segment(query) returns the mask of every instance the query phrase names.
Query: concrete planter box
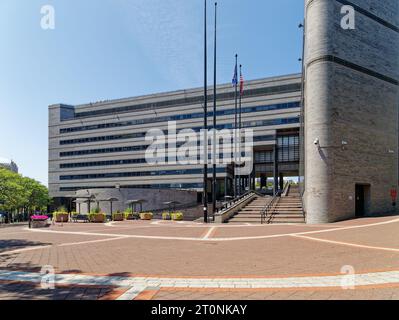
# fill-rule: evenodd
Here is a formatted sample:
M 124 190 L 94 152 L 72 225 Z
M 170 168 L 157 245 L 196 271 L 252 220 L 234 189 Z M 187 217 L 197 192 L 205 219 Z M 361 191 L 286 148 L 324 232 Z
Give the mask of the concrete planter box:
M 143 220 L 152 220 L 153 216 L 153 214 L 151 213 L 141 213 L 140 215 L 140 219 Z
M 104 223 L 106 219 L 106 216 L 103 214 L 91 214 L 89 217 L 89 221 L 93 223 Z
M 69 220 L 69 216 L 66 212 L 65 214 L 58 214 L 54 216 L 54 221 L 58 223 L 64 222 L 68 222 Z
M 112 220 L 115 221 L 123 221 L 124 219 L 124 215 L 121 213 L 116 213 L 118 214 L 113 214 L 112 216 Z
M 125 214 L 125 220 L 138 220 L 141 218 L 136 214 L 131 213 L 129 214 Z
M 49 224 L 47 220 L 33 220 L 31 223 L 31 227 L 35 229 L 38 228 L 45 228 L 49 226 Z

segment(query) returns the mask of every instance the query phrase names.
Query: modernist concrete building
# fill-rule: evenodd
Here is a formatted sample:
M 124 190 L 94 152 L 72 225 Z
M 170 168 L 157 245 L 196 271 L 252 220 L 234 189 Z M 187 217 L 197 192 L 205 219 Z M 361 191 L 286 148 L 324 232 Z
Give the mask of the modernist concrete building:
M 284 176 L 299 176 L 307 223 L 327 223 L 358 216 L 395 211 L 392 195 L 398 186 L 399 60 L 399 2 L 395 0 L 305 0 L 305 52 L 303 74 L 290 75 L 247 82 L 242 109 L 242 127 L 254 129 L 254 167 L 250 178 L 242 179 L 244 189 L 255 188 L 254 178 L 259 180 L 261 189 L 267 186 L 267 178 L 272 178 L 275 190 L 282 187 Z M 49 193 L 61 202 L 65 196 L 76 190 L 124 188 L 129 189 L 174 189 L 197 190 L 199 202 L 203 186 L 202 165 L 150 165 L 146 163 L 144 155 L 148 145 L 144 138 L 146 131 L 152 128 L 167 130 L 167 121 L 176 121 L 178 130 L 187 128 L 199 131 L 203 126 L 202 88 L 74 106 L 60 104 L 49 107 Z M 234 128 L 234 91 L 231 85 L 220 85 L 218 89 L 218 129 Z M 232 167 L 220 165 L 218 169 L 217 198 L 232 194 Z M 341 23 L 348 5 L 355 10 L 355 29 L 342 28 Z M 211 111 L 208 115 L 210 125 L 213 115 Z
M 59 200 L 77 190 L 88 189 L 126 188 L 131 189 L 166 189 L 171 188 L 198 191 L 198 201 L 201 201 L 203 186 L 203 166 L 173 164 L 149 165 L 144 157 L 150 143 L 145 141 L 147 130 L 156 128 L 168 131 L 168 121 L 176 121 L 178 131 L 185 129 L 201 130 L 203 126 L 203 89 L 187 90 L 76 106 L 54 105 L 49 107 L 49 188 L 51 196 Z M 298 176 L 299 164 L 299 123 L 301 90 L 301 75 L 290 75 L 281 77 L 257 80 L 246 83 L 245 95 L 242 105 L 242 127 L 254 129 L 255 165 L 251 180 L 258 179 L 260 188 L 266 187 L 268 177 L 276 178 L 276 189 L 279 185 L 278 176 L 282 184 L 283 176 Z M 234 89 L 231 84 L 219 86 L 217 95 L 218 105 L 217 109 L 218 125 L 217 129 L 234 128 L 235 118 L 235 101 Z M 217 170 L 218 185 L 217 190 L 218 199 L 233 194 L 232 184 L 233 170 L 230 165 L 218 165 Z M 249 188 L 249 175 L 242 179 L 242 189 Z M 209 112 L 209 124 L 212 124 L 213 113 Z M 210 102 L 214 98 L 210 89 Z

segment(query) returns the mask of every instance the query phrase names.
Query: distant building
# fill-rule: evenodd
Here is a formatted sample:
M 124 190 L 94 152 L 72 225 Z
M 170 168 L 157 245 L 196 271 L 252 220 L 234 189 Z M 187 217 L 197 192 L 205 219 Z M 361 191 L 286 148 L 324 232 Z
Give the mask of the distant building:
M 14 172 L 17 173 L 18 173 L 18 167 L 14 161 L 4 158 L 0 157 L 0 168 L 4 168 Z

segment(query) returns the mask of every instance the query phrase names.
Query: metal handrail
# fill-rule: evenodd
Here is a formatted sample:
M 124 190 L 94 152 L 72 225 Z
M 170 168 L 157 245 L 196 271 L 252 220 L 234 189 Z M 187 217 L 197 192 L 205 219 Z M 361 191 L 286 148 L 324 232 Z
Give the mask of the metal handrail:
M 250 190 L 252 191 L 248 191 L 240 196 L 235 198 L 228 202 L 227 202 L 220 207 L 217 211 L 217 214 L 221 214 L 224 211 L 228 209 L 230 209 L 243 200 L 253 195 L 257 195 L 262 197 L 264 196 L 260 193 L 254 190 Z
M 279 197 L 279 191 L 276 191 L 276 192 L 273 197 L 271 201 L 262 209 L 261 214 L 261 224 L 265 224 L 264 223 L 269 212 L 272 208 L 276 201 Z
M 289 191 L 289 190 L 291 186 L 290 182 L 286 182 L 286 183 L 283 189 L 281 194 L 283 195 L 281 196 L 286 196 Z
M 283 192 L 280 191 L 282 190 L 277 190 L 272 199 L 263 209 L 261 213 L 261 224 L 264 224 L 266 220 L 266 218 L 269 213 L 274 206 L 277 199 L 279 199 L 282 194 L 287 191 L 290 185 L 289 181 L 288 183 L 287 181 L 283 189 Z

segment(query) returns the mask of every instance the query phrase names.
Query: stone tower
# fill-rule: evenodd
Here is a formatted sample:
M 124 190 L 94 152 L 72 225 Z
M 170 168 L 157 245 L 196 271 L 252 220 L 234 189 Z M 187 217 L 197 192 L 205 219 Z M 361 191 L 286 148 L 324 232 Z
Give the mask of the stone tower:
M 326 223 L 351 218 L 357 215 L 371 215 L 395 210 L 390 191 L 398 186 L 398 117 L 399 93 L 399 0 L 305 0 L 306 23 L 305 62 L 305 133 L 305 187 L 304 200 L 308 223 Z M 354 10 L 355 29 L 342 28 L 341 22 L 347 18 L 348 8 L 342 6 L 351 6 Z

